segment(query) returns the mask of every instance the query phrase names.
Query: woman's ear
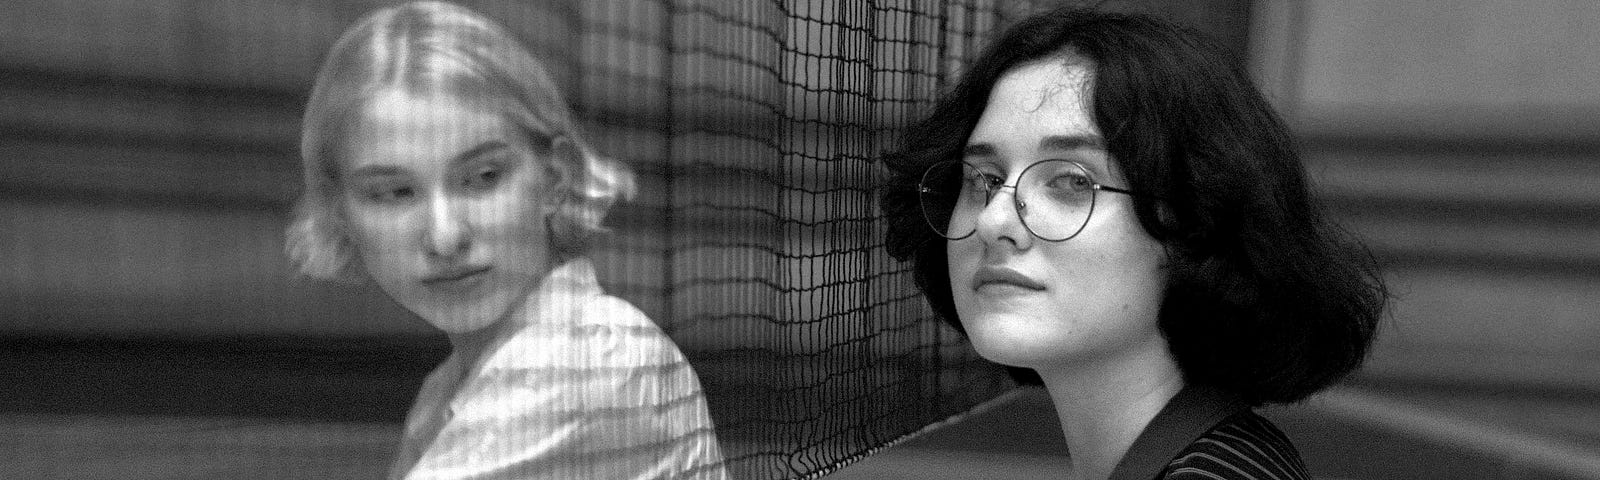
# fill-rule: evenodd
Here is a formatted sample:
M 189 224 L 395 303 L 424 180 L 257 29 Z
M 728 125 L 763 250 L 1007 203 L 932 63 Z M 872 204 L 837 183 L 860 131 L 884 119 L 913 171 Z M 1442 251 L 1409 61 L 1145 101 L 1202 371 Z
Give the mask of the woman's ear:
M 1156 201 L 1154 206 L 1158 222 L 1161 228 L 1169 233 L 1178 230 L 1178 223 L 1175 212 L 1166 201 Z
M 569 199 L 559 198 L 561 196 L 570 196 L 572 193 L 574 181 L 580 177 L 579 172 L 574 170 L 582 165 L 583 154 L 575 144 L 565 136 L 559 135 L 552 137 L 549 141 L 543 168 L 549 175 L 544 184 L 550 193 L 558 196 L 552 204 Z
M 586 245 L 590 235 L 598 230 L 606 208 L 594 199 L 594 193 L 584 170 L 588 163 L 585 152 L 574 142 L 565 136 L 555 136 L 550 142 L 546 160 L 546 171 L 550 173 L 550 178 L 545 183 L 547 190 L 546 202 L 550 212 L 546 222 L 551 243 L 556 249 L 566 251 L 579 251 Z
M 1163 253 L 1162 268 L 1171 268 L 1176 256 L 1181 253 L 1175 250 L 1176 235 L 1179 230 L 1178 220 L 1171 206 L 1165 201 L 1159 200 L 1153 203 L 1156 219 L 1160 232 L 1159 239 Z

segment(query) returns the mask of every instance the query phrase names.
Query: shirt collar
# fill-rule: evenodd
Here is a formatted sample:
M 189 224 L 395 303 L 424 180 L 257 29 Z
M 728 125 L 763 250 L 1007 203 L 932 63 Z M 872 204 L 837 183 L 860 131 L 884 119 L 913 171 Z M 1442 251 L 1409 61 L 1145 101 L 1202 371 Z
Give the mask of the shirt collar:
M 1192 443 L 1225 419 L 1234 414 L 1249 408 L 1237 395 L 1222 389 L 1207 385 L 1189 384 L 1172 398 L 1144 429 L 1121 459 L 1110 476 L 1110 480 L 1147 480 L 1157 478 L 1169 463 Z
M 521 332 L 563 332 L 585 321 L 580 309 L 594 296 L 603 295 L 592 261 L 582 256 L 554 267 L 529 295 L 529 312 L 517 319 L 521 324 L 505 330 L 485 350 L 475 364 L 462 369 L 460 356 L 453 352 L 438 369 L 457 375 L 451 379 L 440 378 L 435 386 L 431 377 L 424 391 L 433 386 L 433 393 L 442 398 L 450 398 L 448 406 L 451 414 L 460 411 L 471 395 L 461 391 L 474 388 L 470 383 L 480 380 L 480 373 L 487 365 L 502 361 L 510 361 L 512 365 L 529 362 L 525 357 L 504 357 L 501 347 Z
M 568 324 L 578 320 L 581 316 L 576 314 L 578 309 L 591 297 L 603 294 L 597 280 L 595 268 L 592 261 L 583 257 L 577 257 L 553 268 L 535 290 L 530 293 L 530 306 L 533 311 L 525 318 L 533 324 L 551 326 Z

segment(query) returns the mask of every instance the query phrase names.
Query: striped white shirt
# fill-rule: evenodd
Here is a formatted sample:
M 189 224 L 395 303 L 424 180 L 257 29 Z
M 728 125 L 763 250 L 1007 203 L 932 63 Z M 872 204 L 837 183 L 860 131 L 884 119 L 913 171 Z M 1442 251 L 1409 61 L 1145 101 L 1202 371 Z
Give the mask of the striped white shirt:
M 727 479 L 723 461 L 698 377 L 674 343 L 643 313 L 621 299 L 602 294 L 590 261 L 581 258 L 560 266 L 537 288 L 528 323 L 486 351 L 478 367 L 468 373 L 454 354 L 428 377 L 408 417 L 401 450 L 391 470 L 391 479 Z

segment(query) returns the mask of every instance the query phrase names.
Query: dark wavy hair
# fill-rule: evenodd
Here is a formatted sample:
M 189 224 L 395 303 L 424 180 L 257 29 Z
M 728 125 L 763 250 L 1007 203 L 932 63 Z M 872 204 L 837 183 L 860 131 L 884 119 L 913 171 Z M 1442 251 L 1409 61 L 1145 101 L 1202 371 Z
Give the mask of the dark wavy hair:
M 948 93 L 938 100 L 930 117 L 909 130 L 900 149 L 884 158 L 892 178 L 881 192 L 880 205 L 887 218 L 887 251 L 897 259 L 913 261 L 914 278 L 936 313 L 961 330 L 949 286 L 946 244 L 922 219 L 916 187 L 924 170 L 936 162 L 959 158 L 996 82 L 1015 66 L 1038 61 L 1087 62 L 1093 71 L 1088 107 L 1105 140 L 1108 154 L 1122 169 L 1132 190 L 1151 194 L 1134 198 L 1135 213 L 1143 228 L 1166 247 L 1168 279 L 1158 324 L 1186 381 L 1229 389 L 1252 404 L 1296 402 L 1344 377 L 1363 362 L 1389 295 L 1369 251 L 1326 219 L 1310 195 L 1301 161 L 1290 132 L 1231 56 L 1198 33 L 1149 16 L 1067 8 L 1024 19 L 994 40 Z

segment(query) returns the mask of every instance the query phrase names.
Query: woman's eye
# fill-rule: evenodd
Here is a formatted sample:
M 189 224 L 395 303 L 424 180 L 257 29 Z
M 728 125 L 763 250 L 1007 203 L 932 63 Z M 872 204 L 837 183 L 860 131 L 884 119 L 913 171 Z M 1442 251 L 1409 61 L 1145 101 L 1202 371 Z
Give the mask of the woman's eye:
M 984 173 L 973 173 L 966 181 L 974 187 L 981 188 L 987 190 L 992 190 L 1002 185 L 1005 179 L 1001 176 Z
M 996 175 L 975 172 L 964 176 L 962 190 L 968 192 L 992 192 L 1004 183 L 1004 178 Z
M 395 203 L 411 199 L 414 195 L 414 190 L 409 187 L 380 187 L 368 191 L 367 199 L 380 203 Z
M 501 170 L 497 168 L 481 168 L 468 175 L 463 181 L 464 186 L 473 189 L 489 189 L 498 184 L 502 176 Z
M 1062 190 L 1076 192 L 1081 192 L 1089 190 L 1093 188 L 1094 182 L 1086 176 L 1076 173 L 1064 173 L 1054 177 L 1047 183 L 1047 187 L 1054 190 Z

